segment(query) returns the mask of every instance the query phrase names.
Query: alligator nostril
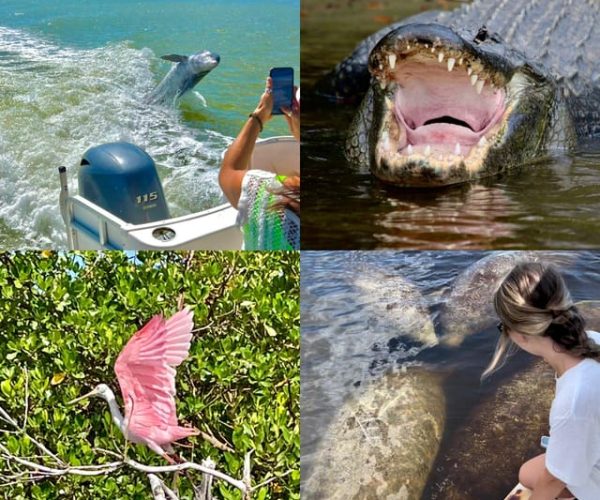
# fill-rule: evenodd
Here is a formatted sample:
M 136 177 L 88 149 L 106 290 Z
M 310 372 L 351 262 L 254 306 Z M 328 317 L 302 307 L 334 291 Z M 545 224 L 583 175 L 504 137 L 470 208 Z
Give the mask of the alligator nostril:
M 485 25 L 483 25 L 478 31 L 474 39 L 475 44 L 476 43 L 480 43 L 486 40 L 486 39 L 488 35 L 488 31 Z

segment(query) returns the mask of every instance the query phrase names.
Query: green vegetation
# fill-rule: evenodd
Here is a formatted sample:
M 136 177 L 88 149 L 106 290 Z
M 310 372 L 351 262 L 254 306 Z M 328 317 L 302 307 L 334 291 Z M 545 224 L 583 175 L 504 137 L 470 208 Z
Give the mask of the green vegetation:
M 0 405 L 22 426 L 27 406 L 26 432 L 72 466 L 107 463 L 116 459 L 96 449 L 101 448 L 119 453 L 125 449 L 124 437 L 111 420 L 107 403 L 97 397 L 71 406 L 66 403 L 92 389 L 97 383 L 107 383 L 118 395 L 119 405 L 123 407 L 113 366 L 117 356 L 130 337 L 155 314 L 175 314 L 180 293 L 194 312 L 195 332 L 189 358 L 179 367 L 177 377 L 177 410 L 181 425 L 192 425 L 234 448 L 235 452 L 220 451 L 199 436 L 188 439 L 189 448 L 176 447 L 178 453 L 199 464 L 206 457 L 212 458 L 220 471 L 241 480 L 244 454 L 252 449 L 252 485 L 277 477 L 274 481 L 256 491 L 253 498 L 299 498 L 299 385 L 299 258 L 297 253 L 221 252 L 189 253 L 140 252 L 133 256 L 120 252 L 59 254 L 50 252 L 0 254 Z M 151 499 L 147 475 L 124 466 L 107 476 L 87 477 L 65 476 L 0 487 L 0 497 L 15 499 Z M 5 432 L 11 427 L 0 419 L 0 442 L 16 455 L 29 458 L 40 454 L 37 449 L 23 434 Z M 163 459 L 142 445 L 129 445 L 128 456 L 148 465 L 166 465 Z M 214 480 L 213 493 L 217 498 L 232 499 L 241 498 L 241 492 L 223 482 Z M 181 475 L 179 486 L 180 498 L 193 498 L 189 479 Z M 0 476 L 8 474 L 8 463 L 0 458 Z M 191 472 L 197 485 L 201 475 Z M 170 485 L 171 475 L 161 476 Z M 46 458 L 31 458 L 42 464 Z

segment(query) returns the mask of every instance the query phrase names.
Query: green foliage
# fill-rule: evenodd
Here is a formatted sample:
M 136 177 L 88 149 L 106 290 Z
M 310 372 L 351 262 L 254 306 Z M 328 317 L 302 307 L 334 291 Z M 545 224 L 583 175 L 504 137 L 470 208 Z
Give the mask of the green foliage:
M 124 438 L 111 420 L 108 405 L 98 397 L 72 405 L 66 403 L 92 389 L 97 383 L 106 383 L 119 393 L 113 367 L 118 354 L 134 332 L 156 314 L 170 315 L 176 312 L 179 294 L 194 311 L 195 334 L 189 358 L 177 369 L 177 410 L 182 425 L 192 425 L 234 448 L 235 453 L 220 451 L 199 436 L 188 439 L 193 448 L 178 448 L 177 452 L 199 464 L 203 458 L 211 457 L 220 471 L 241 479 L 244 454 L 253 448 L 252 467 L 253 485 L 294 470 L 255 492 L 255 498 L 299 498 L 299 259 L 297 253 L 222 252 L 186 253 L 141 252 L 133 255 L 120 252 L 59 254 L 50 252 L 29 252 L 0 255 L 0 405 L 21 424 L 24 418 L 26 386 L 29 392 L 27 431 L 72 465 L 98 464 L 115 460 L 93 448 L 124 451 Z M 0 497 L 15 499 L 149 499 L 149 483 L 145 475 L 124 467 L 108 476 L 86 478 L 66 476 L 30 484 L 0 488 Z M 38 451 L 23 435 L 0 432 L 0 441 L 12 452 L 21 456 L 37 455 Z M 141 445 L 129 445 L 128 455 L 146 464 L 164 465 L 163 459 Z M 218 498 L 240 499 L 240 492 L 218 480 L 213 491 Z M 181 498 L 191 498 L 191 487 L 184 476 L 180 481 Z M 6 470 L 4 462 L 0 459 L 0 470 Z M 0 429 L 9 427 L 0 421 Z

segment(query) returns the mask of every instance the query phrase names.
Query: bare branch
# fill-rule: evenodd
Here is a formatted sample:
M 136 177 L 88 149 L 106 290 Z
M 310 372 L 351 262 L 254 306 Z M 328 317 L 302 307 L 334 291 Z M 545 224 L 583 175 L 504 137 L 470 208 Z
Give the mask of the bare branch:
M 160 480 L 156 475 L 152 474 L 148 474 L 148 478 L 151 486 L 151 492 L 155 500 L 166 500 L 165 494 L 162 486 L 162 482 Z
M 212 496 L 211 492 L 213 479 L 211 475 L 205 474 L 204 473 L 200 487 L 200 491 L 198 496 L 198 500 L 212 500 Z M 210 469 L 214 469 L 216 464 L 209 458 L 202 460 L 202 465 Z
M 247 452 L 244 458 L 243 478 L 243 482 L 246 488 L 246 491 L 244 491 L 244 500 L 251 500 L 251 455 L 254 450 L 249 450 L 251 451 Z
M 259 484 L 252 487 L 250 491 L 253 492 L 270 483 L 274 481 L 282 478 L 292 473 L 294 471 L 292 470 L 288 470 L 283 474 L 279 476 L 275 476 Z
M 223 451 L 227 451 L 231 453 L 235 453 L 235 450 L 234 450 L 229 446 L 227 444 L 223 443 L 213 436 L 209 434 L 202 431 L 199 431 L 202 438 L 207 441 L 216 448 L 221 450 Z
M 60 458 L 50 451 L 47 447 L 37 440 L 31 436 L 27 434 L 24 430 L 27 417 L 25 417 L 23 429 L 19 426 L 16 420 L 14 420 L 0 405 L 0 418 L 11 425 L 16 429 L 15 433 L 22 434 L 28 438 L 42 453 L 49 456 L 62 466 L 66 465 Z M 11 432 L 9 431 L 3 431 L 6 432 Z
M 154 474 L 148 474 L 148 478 L 151 485 L 151 489 L 153 496 L 155 500 L 166 500 L 167 496 L 171 500 L 180 500 L 177 496 L 172 490 L 168 488 L 160 478 Z
M 219 471 L 200 465 L 190 462 L 184 462 L 177 464 L 162 466 L 148 466 L 131 459 L 124 457 L 123 463 L 136 470 L 147 473 L 164 473 L 187 470 L 190 469 L 209 474 L 228 483 L 246 493 L 247 489 L 243 481 L 237 480 Z
M 23 425 L 21 429 L 22 432 L 25 433 L 27 424 L 29 407 L 29 401 L 28 378 L 28 371 L 26 367 L 23 368 L 25 379 L 25 405 Z

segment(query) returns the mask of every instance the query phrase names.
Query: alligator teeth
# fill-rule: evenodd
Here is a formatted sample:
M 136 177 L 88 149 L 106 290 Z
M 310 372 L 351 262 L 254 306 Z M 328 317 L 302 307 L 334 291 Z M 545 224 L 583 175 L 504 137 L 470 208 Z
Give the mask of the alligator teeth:
M 388 97 L 386 95 L 385 100 L 385 102 L 387 109 L 391 111 L 393 108 L 393 104 L 392 100 Z
M 468 76 L 472 76 L 471 75 L 473 71 L 473 70 L 470 66 L 469 68 L 468 66 L 467 71 Z
M 407 44 L 407 51 L 411 49 L 411 48 L 410 44 Z
M 424 154 L 427 158 L 431 153 L 431 147 L 432 146 L 428 145 L 425 147 Z
M 484 135 L 482 136 L 478 142 L 478 146 L 480 147 L 484 147 L 488 142 Z
M 396 60 L 396 55 L 394 54 L 389 54 L 388 56 L 388 60 L 390 68 L 393 69 L 395 68 Z
M 455 64 L 456 60 L 453 58 L 449 58 L 447 63 L 448 71 L 451 72 Z
M 444 58 L 444 54 L 441 50 L 438 54 L 438 61 L 440 64 L 443 60 Z
M 455 146 L 454 153 L 456 156 L 461 155 L 461 148 L 460 143 L 457 142 Z
M 463 57 L 461 57 L 458 62 L 459 65 L 462 65 L 463 63 Z
M 379 84 L 382 91 L 383 90 L 386 88 L 386 81 L 384 80 L 380 80 Z
M 379 70 L 383 70 L 383 66 L 380 62 L 379 66 Z
M 485 81 L 483 80 L 479 80 L 476 84 L 476 90 L 478 94 L 481 94 L 484 86 Z
M 430 50 L 432 54 L 433 53 L 435 52 L 435 48 L 432 46 Z
M 412 155 L 413 153 L 413 147 L 410 143 L 409 145 L 408 143 L 407 150 L 408 155 Z
M 424 44 L 425 49 L 426 48 L 429 48 L 429 44 L 425 43 L 427 44 Z
M 383 144 L 385 149 L 388 150 L 390 146 L 389 138 L 389 134 L 388 131 L 383 131 L 381 137 Z
M 478 77 L 478 75 L 474 74 L 470 77 L 471 86 L 472 85 L 473 87 L 477 83 Z

